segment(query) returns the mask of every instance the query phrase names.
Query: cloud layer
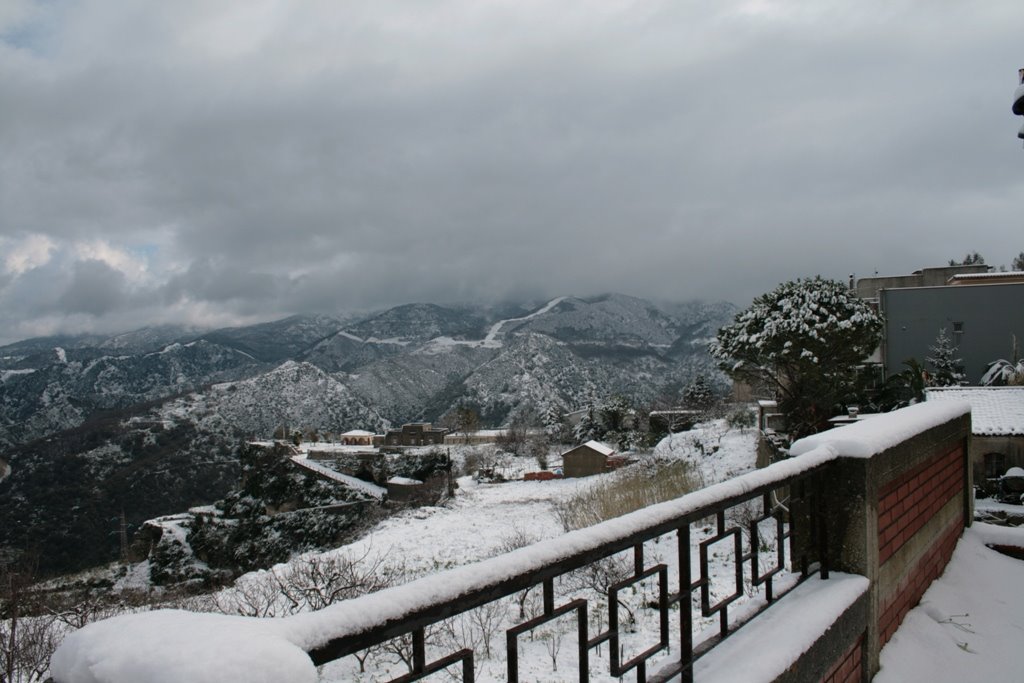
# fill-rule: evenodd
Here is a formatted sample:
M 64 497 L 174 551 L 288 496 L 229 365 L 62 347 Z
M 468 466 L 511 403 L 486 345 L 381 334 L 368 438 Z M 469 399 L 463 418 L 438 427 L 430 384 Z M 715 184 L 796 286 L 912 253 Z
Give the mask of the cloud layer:
M 0 324 L 3 340 L 57 331 L 125 328 L 156 322 L 227 324 L 301 311 L 337 312 L 414 301 L 450 301 L 613 291 L 660 298 L 724 297 L 741 304 L 780 281 L 801 275 L 904 272 L 977 250 L 997 265 L 1021 251 L 1022 154 L 1009 108 L 1018 65 L 1024 6 L 1018 2 L 673 2 L 406 1 L 209 3 L 198 0 L 151 4 L 84 0 L 76 3 L 6 3 L 0 16 Z

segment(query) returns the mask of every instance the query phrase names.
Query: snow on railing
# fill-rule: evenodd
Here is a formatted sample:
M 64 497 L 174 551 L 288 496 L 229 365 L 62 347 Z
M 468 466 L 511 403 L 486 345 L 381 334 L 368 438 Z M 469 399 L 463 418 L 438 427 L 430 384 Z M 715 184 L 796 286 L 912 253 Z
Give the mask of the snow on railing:
M 776 599 L 772 577 L 784 570 L 787 537 L 791 564 L 799 574 L 796 585 L 816 566 L 823 579 L 828 577 L 827 498 L 824 494 L 829 463 L 842 456 L 869 457 L 924 431 L 970 412 L 966 404 L 945 403 L 916 405 L 893 416 L 884 415 L 796 443 L 793 449 L 801 455 L 665 502 L 482 561 L 438 573 L 312 612 L 274 620 L 162 611 L 118 617 L 92 624 L 70 635 L 53 657 L 51 670 L 56 683 L 120 683 L 130 681 L 315 681 L 317 666 L 397 638 L 411 638 L 410 675 L 395 680 L 415 680 L 431 672 L 461 664 L 465 681 L 473 679 L 475 652 L 465 648 L 428 662 L 424 630 L 453 616 L 536 587 L 542 588 L 542 613 L 506 630 L 508 680 L 517 680 L 519 635 L 539 628 L 557 618 L 577 614 L 577 661 L 581 680 L 588 680 L 590 651 L 608 642 L 609 675 L 616 677 L 634 669 L 638 681 L 664 681 L 675 675 L 690 681 L 694 661 Z M 555 579 L 625 551 L 632 551 L 632 575 L 607 587 L 606 615 L 596 622 L 605 629 L 591 637 L 590 600 L 575 597 L 556 605 Z M 621 595 L 644 581 L 657 583 L 654 606 L 661 618 L 655 645 L 623 662 L 618 624 Z M 671 533 L 675 535 L 679 579 L 670 593 L 666 563 L 648 564 L 644 544 Z M 732 550 L 737 573 L 724 589 L 712 590 L 708 554 L 713 546 Z M 699 595 L 698 618 L 719 618 L 719 635 L 695 645 L 693 601 Z M 747 589 L 763 590 L 762 607 L 755 606 L 730 619 L 729 606 Z M 759 547 L 761 524 L 775 529 L 776 548 Z M 727 518 L 727 511 L 742 506 L 746 516 L 742 524 Z M 231 666 L 216 664 L 212 653 L 232 652 Z M 691 540 L 700 553 L 696 572 L 692 569 Z M 669 627 L 669 613 L 678 606 L 675 629 Z M 663 667 L 648 677 L 648 663 Z M 663 657 L 671 642 L 675 643 L 672 657 Z M 789 496 L 784 508 L 778 501 L 785 490 Z M 742 574 L 749 570 L 749 584 L 745 586 Z
M 740 624 L 728 619 L 729 598 L 711 604 L 706 552 L 701 552 L 702 570 L 695 581 L 689 567 L 690 525 L 709 516 L 716 518 L 718 533 L 700 543 L 705 548 L 719 540 L 742 536 L 737 527 L 726 528 L 725 510 L 749 501 L 761 501 L 761 520 L 780 526 L 777 566 L 755 579 L 755 585 L 766 585 L 767 599 L 772 600 L 772 576 L 784 567 L 782 521 L 771 493 L 784 486 L 795 487 L 837 456 L 831 449 L 821 449 L 680 497 L 486 560 L 424 577 L 409 583 L 339 603 L 319 611 L 271 620 L 166 610 L 116 617 L 90 625 L 68 636 L 52 660 L 52 673 L 57 683 L 152 681 L 314 681 L 316 666 L 407 633 L 413 637 L 413 670 L 423 673 L 461 662 L 472 681 L 473 652 L 466 649 L 431 663 L 425 661 L 422 639 L 425 626 L 534 586 L 543 586 L 543 615 L 518 626 L 526 631 L 573 609 L 585 617 L 587 600 L 576 600 L 555 608 L 554 578 L 625 550 L 633 550 L 634 575 L 608 589 L 618 592 L 648 578 L 660 576 L 659 604 L 666 630 L 669 607 L 689 604 L 692 593 L 700 591 L 705 615 L 720 615 L 723 635 Z M 612 599 L 607 631 L 580 641 L 580 666 L 584 669 L 588 651 L 607 641 L 617 676 L 634 669 L 645 671 L 648 658 L 668 648 L 668 634 L 663 632 L 660 644 L 629 662 L 618 662 L 618 599 Z M 686 557 L 676 592 L 668 593 L 666 565 L 645 566 L 643 543 L 675 531 L 680 558 Z M 683 628 L 684 662 L 702 651 L 694 648 L 689 624 Z M 756 540 L 735 559 L 739 569 L 752 559 L 758 564 Z M 217 665 L 213 652 L 242 653 Z M 732 598 L 745 590 L 739 571 Z M 810 557 L 800 561 L 806 577 Z M 690 609 L 679 610 L 690 619 Z

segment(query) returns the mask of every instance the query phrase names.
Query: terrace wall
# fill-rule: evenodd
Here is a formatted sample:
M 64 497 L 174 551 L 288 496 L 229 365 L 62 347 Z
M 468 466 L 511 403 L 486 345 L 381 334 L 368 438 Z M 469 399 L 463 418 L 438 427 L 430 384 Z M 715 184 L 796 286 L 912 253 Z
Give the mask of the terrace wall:
M 866 458 L 853 454 L 830 463 L 830 498 L 836 506 L 826 516 L 831 549 L 830 566 L 836 570 L 863 575 L 871 581 L 862 648 L 864 681 L 877 672 L 879 653 L 934 579 L 942 573 L 963 530 L 972 520 L 972 474 L 968 456 L 970 443 L 970 417 L 969 413 L 917 433 Z M 842 454 L 849 432 L 837 430 L 812 437 L 803 448 L 832 447 Z M 870 430 L 870 419 L 856 426 L 862 432 Z M 845 656 L 835 664 L 840 672 Z

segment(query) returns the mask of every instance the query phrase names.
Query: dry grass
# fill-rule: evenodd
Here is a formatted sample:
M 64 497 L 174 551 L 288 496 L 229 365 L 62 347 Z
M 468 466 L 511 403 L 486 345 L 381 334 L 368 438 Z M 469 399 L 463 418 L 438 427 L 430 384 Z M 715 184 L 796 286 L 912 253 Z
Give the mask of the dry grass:
M 651 505 L 673 499 L 699 488 L 699 476 L 685 460 L 660 461 L 647 465 L 635 465 L 603 477 L 601 481 L 577 493 L 573 496 L 555 505 L 556 515 L 566 531 L 587 527 Z

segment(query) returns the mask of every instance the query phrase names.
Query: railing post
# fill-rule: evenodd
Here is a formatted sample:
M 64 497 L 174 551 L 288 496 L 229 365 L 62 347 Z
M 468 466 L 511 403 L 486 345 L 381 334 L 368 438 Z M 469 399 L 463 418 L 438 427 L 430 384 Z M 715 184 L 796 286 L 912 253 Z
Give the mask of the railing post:
M 681 683 L 692 683 L 693 679 L 692 665 L 693 647 L 692 620 L 692 586 L 690 536 L 690 525 L 686 524 L 678 530 L 679 599 L 680 623 L 680 661 L 682 669 L 680 673 Z
M 820 473 L 815 476 L 815 509 L 814 514 L 816 519 L 818 533 L 817 544 L 820 572 L 820 578 L 824 580 L 829 578 L 830 555 L 829 540 L 829 528 L 830 522 L 828 501 L 830 496 L 825 484 L 825 476 Z
M 413 673 L 422 673 L 425 668 L 425 630 L 421 628 L 413 631 L 412 635 L 413 647 Z

